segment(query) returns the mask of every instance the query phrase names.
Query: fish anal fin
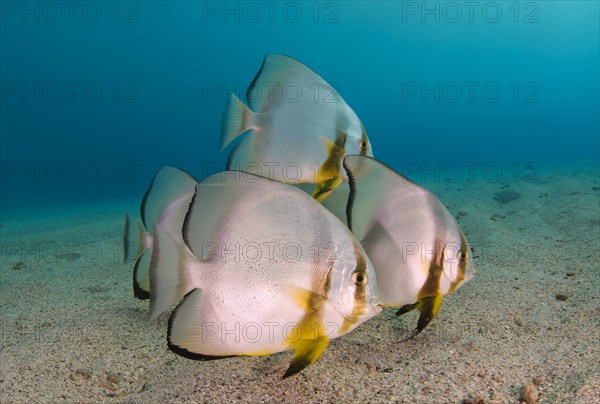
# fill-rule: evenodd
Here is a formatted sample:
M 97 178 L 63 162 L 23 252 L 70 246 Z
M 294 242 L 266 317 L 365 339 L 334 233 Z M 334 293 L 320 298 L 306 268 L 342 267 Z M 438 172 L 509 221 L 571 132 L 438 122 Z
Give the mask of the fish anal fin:
M 222 356 L 218 356 L 206 355 L 192 352 L 188 350 L 177 345 L 173 344 L 169 340 L 168 344 L 168 348 L 173 352 L 183 357 L 194 360 L 203 361 L 210 361 L 237 357 L 236 355 Z
M 148 249 L 143 252 L 143 253 L 138 259 L 135 264 L 134 268 L 133 277 L 133 285 L 134 297 L 135 297 L 141 300 L 146 300 L 150 298 L 150 277 L 149 273 L 150 263 L 152 252 Z

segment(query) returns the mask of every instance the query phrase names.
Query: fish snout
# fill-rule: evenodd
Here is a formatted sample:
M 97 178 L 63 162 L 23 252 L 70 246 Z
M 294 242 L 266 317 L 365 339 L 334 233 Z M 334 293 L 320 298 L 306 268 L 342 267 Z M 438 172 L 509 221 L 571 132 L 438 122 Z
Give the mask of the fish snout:
M 380 296 L 376 295 L 377 296 L 373 296 L 370 302 L 371 306 L 372 306 L 379 309 L 383 308 L 384 304 L 383 300 Z
M 464 278 L 463 282 L 466 282 L 470 280 L 474 277 L 476 270 L 475 271 L 475 266 L 473 262 L 472 258 L 470 258 L 467 264 L 466 270 L 465 271 Z

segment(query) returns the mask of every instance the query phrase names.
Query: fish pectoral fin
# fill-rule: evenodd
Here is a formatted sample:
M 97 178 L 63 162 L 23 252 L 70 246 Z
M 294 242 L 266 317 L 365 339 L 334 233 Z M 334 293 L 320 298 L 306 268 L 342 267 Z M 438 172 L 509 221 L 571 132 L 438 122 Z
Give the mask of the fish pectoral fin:
M 413 310 L 418 308 L 420 304 L 420 302 L 418 302 L 416 303 L 402 306 L 399 309 L 396 313 L 397 316 L 400 316 L 405 314 Z
M 324 335 L 320 335 L 313 339 L 301 339 L 293 344 L 295 351 L 294 356 L 288 368 L 283 377 L 284 379 L 299 372 L 316 361 L 326 349 L 330 341 L 328 337 Z
M 421 298 L 419 308 L 420 314 L 417 325 L 416 332 L 417 334 L 421 332 L 437 315 L 440 309 L 443 299 L 443 294 L 435 294 L 437 295 Z

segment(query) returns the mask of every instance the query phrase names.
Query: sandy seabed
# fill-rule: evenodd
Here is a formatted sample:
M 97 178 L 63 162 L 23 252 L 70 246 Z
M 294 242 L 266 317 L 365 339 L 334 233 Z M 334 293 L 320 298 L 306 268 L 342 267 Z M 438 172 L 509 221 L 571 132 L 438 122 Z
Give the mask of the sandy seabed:
M 2 249 L 0 272 L 0 402 L 216 402 L 409 402 L 426 403 L 471 402 L 506 403 L 535 398 L 520 391 L 524 385 L 542 402 L 600 403 L 600 186 L 598 166 L 550 168 L 520 180 L 441 182 L 425 183 L 455 214 L 475 252 L 476 278 L 446 299 L 439 315 L 423 333 L 408 342 L 398 342 L 416 326 L 417 312 L 398 319 L 390 309 L 343 337 L 334 340 L 319 360 L 300 374 L 281 380 L 293 353 L 289 352 L 257 358 L 238 358 L 206 362 L 191 361 L 166 349 L 167 314 L 154 323 L 146 320 L 147 303 L 132 298 L 131 263 L 122 263 L 122 237 L 124 212 L 136 213 L 137 201 L 120 202 L 110 206 L 86 206 L 73 213 L 14 217 L 3 212 L 0 232 Z

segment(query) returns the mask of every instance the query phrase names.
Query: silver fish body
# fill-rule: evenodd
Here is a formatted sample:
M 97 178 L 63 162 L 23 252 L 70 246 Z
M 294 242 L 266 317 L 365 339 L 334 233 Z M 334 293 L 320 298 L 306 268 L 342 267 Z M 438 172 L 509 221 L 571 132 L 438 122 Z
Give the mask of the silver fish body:
M 247 132 L 229 155 L 228 169 L 246 171 L 262 175 L 281 182 L 296 184 L 314 184 L 312 194 L 319 200 L 325 199 L 345 178 L 341 163 L 344 155 L 349 154 L 373 155 L 371 145 L 363 125 L 355 113 L 334 88 L 313 71 L 295 59 L 282 55 L 267 55 L 246 96 L 249 107 L 232 94 L 223 116 L 221 144 L 223 149 L 237 137 Z
M 348 174 L 350 193 L 347 206 L 347 223 L 360 241 L 375 268 L 382 301 L 385 307 L 399 307 L 398 315 L 418 308 L 421 312 L 416 332 L 421 332 L 438 313 L 444 296 L 451 293 L 473 277 L 474 269 L 471 250 L 458 223 L 443 204 L 428 190 L 414 183 L 375 159 L 359 156 L 346 156 L 344 166 Z
M 164 166 L 157 172 L 143 198 L 140 209 L 143 227 L 135 220 L 126 215 L 124 241 L 125 261 L 136 260 L 133 275 L 133 289 L 135 297 L 144 300 L 150 298 L 150 278 L 149 273 L 153 244 L 153 227 L 156 222 L 165 229 L 177 240 L 182 240 L 181 229 L 190 203 L 195 191 L 197 180 L 185 171 L 172 167 Z
M 172 314 L 169 323 L 169 347 L 180 355 L 197 359 L 212 359 L 216 357 L 266 355 L 291 349 L 295 350 L 295 356 L 285 376 L 296 373 L 315 361 L 325 349 L 330 339 L 343 335 L 381 311 L 376 280 L 371 263 L 353 234 L 333 215 L 307 194 L 290 186 L 246 173 L 226 172 L 211 176 L 198 185 L 183 226 L 183 238 L 189 252 L 158 225 L 155 229 L 151 273 L 151 318 L 184 297 Z

